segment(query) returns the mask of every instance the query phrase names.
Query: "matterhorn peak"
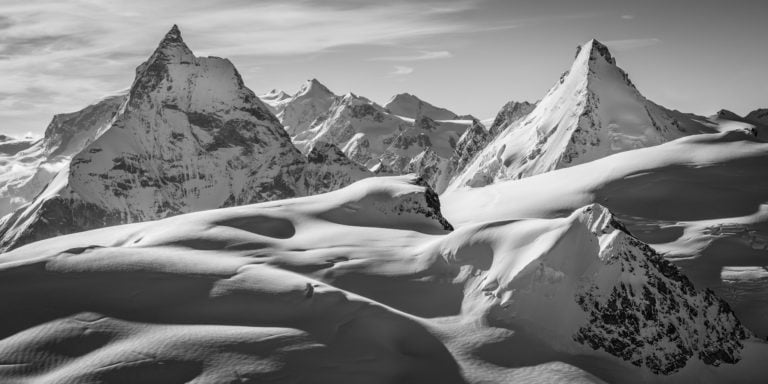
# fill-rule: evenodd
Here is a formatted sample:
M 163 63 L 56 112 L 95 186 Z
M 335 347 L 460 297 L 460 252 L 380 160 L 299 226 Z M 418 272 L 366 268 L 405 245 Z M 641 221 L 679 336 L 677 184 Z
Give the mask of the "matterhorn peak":
M 176 24 L 174 24 L 164 37 L 163 41 L 174 42 L 183 42 L 180 30 Z
M 607 46 L 595 39 L 592 39 L 587 42 L 577 47 L 576 58 L 578 59 L 582 51 L 590 53 L 588 57 L 590 61 L 594 61 L 596 58 L 601 57 L 607 62 L 612 65 L 616 65 L 616 61 L 611 54 Z
M 154 56 L 161 52 L 167 54 L 164 56 L 173 56 L 172 53 L 176 51 L 180 51 L 186 54 L 192 55 L 192 53 L 183 41 L 181 33 L 177 25 L 175 23 L 170 30 L 166 34 L 159 44 Z
M 192 63 L 195 57 L 191 50 L 188 48 L 182 39 L 178 26 L 174 24 L 161 41 L 158 46 L 148 60 L 136 68 L 136 81 L 140 81 L 142 77 L 147 76 L 151 78 L 159 79 L 160 75 L 165 71 L 164 68 L 167 64 L 177 64 Z M 143 82 L 148 81 L 144 78 Z

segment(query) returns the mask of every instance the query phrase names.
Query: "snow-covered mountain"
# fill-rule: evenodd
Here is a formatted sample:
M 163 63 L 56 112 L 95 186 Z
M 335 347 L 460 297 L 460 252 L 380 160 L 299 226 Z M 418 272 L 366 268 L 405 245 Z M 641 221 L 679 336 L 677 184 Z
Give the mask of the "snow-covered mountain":
M 444 181 L 447 184 L 439 190 L 444 191 L 452 180 L 462 174 L 469 163 L 494 139 L 505 129 L 515 124 L 520 120 L 526 117 L 535 107 L 536 103 L 510 101 L 502 107 L 493 121 L 491 121 L 488 130 L 481 122 L 475 121 L 472 126 L 463 133 L 457 144 L 454 153 L 451 157 L 449 174 Z
M 96 138 L 83 148 L 34 201 L 20 208 L 0 222 L 0 247 L 15 246 L 42 238 L 115 224 L 149 220 L 186 212 L 306 195 L 339 187 L 366 175 L 356 168 L 345 169 L 332 148 L 320 147 L 311 162 L 295 148 L 278 120 L 243 82 L 238 72 L 229 60 L 216 57 L 196 57 L 183 42 L 178 28 L 174 25 L 148 60 L 137 68 L 136 77 L 127 95 L 109 99 L 76 114 L 56 118 L 46 133 L 43 148 L 54 154 L 62 148 L 76 147 Z M 311 175 L 322 176 L 322 180 L 308 180 L 307 169 L 312 169 Z M 328 172 L 339 172 L 338 180 L 328 181 Z
M 731 111 L 725 109 L 721 109 L 716 113 L 706 118 L 707 122 L 721 132 L 732 131 L 747 131 L 751 132 L 760 139 L 764 140 L 768 140 L 768 126 L 765 122 L 761 121 L 759 111 L 752 111 L 751 116 L 743 117 Z
M 755 125 L 758 137 L 764 140 L 768 140 L 768 109 L 757 109 L 752 111 L 743 118 L 748 122 Z
M 525 101 L 521 102 L 513 101 L 508 101 L 500 110 L 490 125 L 488 130 L 490 134 L 491 139 L 495 138 L 501 131 L 512 126 L 520 120 L 528 116 L 536 107 L 537 103 L 532 103 Z
M 408 93 L 401 93 L 392 97 L 383 107 L 393 114 L 418 120 L 422 117 L 425 116 L 433 120 L 454 120 L 459 119 L 458 115 L 444 108 L 438 107 L 422 100 L 415 96 Z
M 269 109 L 273 114 L 278 115 L 282 111 L 283 105 L 292 97 L 283 91 L 278 91 L 277 89 L 273 89 L 267 93 L 260 96 L 259 97 L 262 101 Z
M 316 119 L 327 113 L 329 109 L 338 97 L 325 86 L 316 79 L 310 79 L 303 84 L 297 93 L 290 97 L 283 100 L 276 108 L 278 117 L 291 137 L 295 137 L 302 134 L 306 131 L 311 128 Z M 302 149 L 307 151 L 310 146 Z
M 402 176 L 362 180 L 338 191 L 308 197 L 192 213 L 156 221 L 107 228 L 40 241 L 0 255 L 0 304 L 11 316 L 0 317 L 0 360 L 6 362 L 0 380 L 10 382 L 32 376 L 56 382 L 116 381 L 127 377 L 209 382 L 254 381 L 424 383 L 601 382 L 736 382 L 766 375 L 764 360 L 768 345 L 744 330 L 726 304 L 709 291 L 698 291 L 677 269 L 632 235 L 603 206 L 589 205 L 558 219 L 505 220 L 466 225 L 454 230 L 442 215 L 439 197 L 418 178 Z
M 273 104 L 279 118 L 291 136 L 295 145 L 305 153 L 317 143 L 322 142 L 335 145 L 350 159 L 371 170 L 386 169 L 388 174 L 418 173 L 424 175 L 427 181 L 439 192 L 445 189 L 452 173 L 449 168 L 458 140 L 467 129 L 478 122 L 469 117 L 461 117 L 446 109 L 437 107 L 409 94 L 400 94 L 393 97 L 386 106 L 382 106 L 364 97 L 351 93 L 341 96 L 336 95 L 315 78 L 306 82 L 296 94 L 288 98 L 279 96 L 279 92 L 271 92 L 262 97 L 265 102 Z
M 655 145 L 687 135 L 706 132 L 714 132 L 716 128 L 707 123 L 705 118 L 669 110 L 650 101 L 640 94 L 625 72 L 616 65 L 616 61 L 606 47 L 595 39 L 579 47 L 572 66 L 525 118 L 505 128 L 474 160 L 454 182 L 454 186 L 483 186 L 499 180 L 517 179 L 591 161 L 615 153 Z
M 679 266 L 698 287 L 711 289 L 726 300 L 746 326 L 761 337 L 768 336 L 768 277 L 764 268 L 768 250 L 768 180 L 765 176 L 768 165 L 768 143 L 755 137 L 751 130 L 733 130 L 719 133 L 687 136 L 661 145 L 619 153 L 594 161 L 518 180 L 505 181 L 479 188 L 463 187 L 441 195 L 444 215 L 458 228 L 472 223 L 536 217 L 543 218 L 561 217 L 586 204 L 599 203 L 609 208 L 635 237 L 649 244 Z
M 38 140 L 24 139 L 0 143 L 0 217 L 4 216 L 34 199 L 59 171 L 68 167 L 72 157 L 97 138 L 106 130 L 128 96 L 122 93 L 104 98 L 77 112 L 56 115 L 46 129 L 43 139 Z

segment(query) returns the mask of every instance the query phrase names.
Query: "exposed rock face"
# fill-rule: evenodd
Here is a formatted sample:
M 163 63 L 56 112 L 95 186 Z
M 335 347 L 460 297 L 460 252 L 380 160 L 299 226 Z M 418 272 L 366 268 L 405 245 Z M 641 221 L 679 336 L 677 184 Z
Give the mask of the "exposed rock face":
M 17 211 L 0 225 L 0 247 L 17 246 L 37 239 L 114 224 L 150 220 L 193 211 L 300 196 L 347 184 L 363 174 L 356 169 L 334 183 L 324 180 L 305 181 L 304 174 L 307 160 L 293 145 L 277 119 L 243 82 L 238 72 L 229 60 L 215 57 L 195 57 L 183 41 L 179 30 L 174 25 L 148 60 L 137 68 L 135 80 L 129 91 L 127 100 L 113 118 L 110 114 L 119 99 L 104 106 L 100 104 L 90 108 L 96 112 L 55 119 L 48 132 L 52 142 L 58 143 L 70 137 L 70 127 L 100 123 L 109 115 L 110 122 L 99 137 L 83 149 L 35 201 Z M 336 174 L 345 166 L 336 159 Z M 319 164 L 311 164 L 315 173 Z M 52 150 L 64 144 L 49 146 Z
M 450 231 L 454 229 L 453 227 L 442 214 L 440 208 L 440 203 L 438 195 L 426 181 L 421 177 L 419 177 L 414 180 L 414 184 L 424 187 L 423 194 L 417 194 L 404 201 L 399 205 L 403 211 L 410 212 L 418 214 L 422 214 L 428 218 L 433 219 L 439 223 L 443 229 Z
M 678 269 L 649 247 L 629 234 L 605 207 L 594 204 L 576 211 L 569 218 L 542 221 L 528 226 L 508 224 L 509 232 L 500 232 L 512 238 L 519 238 L 514 228 L 524 228 L 528 242 L 493 243 L 487 245 L 494 251 L 494 259 L 490 269 L 469 276 L 467 302 L 475 302 L 481 295 L 492 299 L 485 318 L 493 325 L 531 332 L 555 349 L 573 353 L 581 348 L 585 354 L 609 354 L 636 366 L 643 367 L 658 375 L 670 375 L 695 360 L 711 365 L 732 364 L 740 360 L 744 340 L 751 336 L 740 323 L 727 304 L 708 290 L 699 292 Z M 492 225 L 480 228 L 477 242 L 490 236 L 483 231 L 503 231 Z M 459 251 L 454 255 L 446 255 L 448 260 L 468 257 Z M 497 258 L 496 254 L 506 255 L 509 259 Z
M 630 235 L 605 208 L 595 205 L 585 209 L 583 214 L 593 234 L 600 239 L 600 268 L 592 274 L 592 283 L 582 285 L 576 295 L 577 302 L 588 316 L 588 324 L 581 327 L 573 337 L 576 341 L 619 357 L 637 366 L 643 366 L 658 374 L 670 374 L 682 368 L 692 359 L 697 358 L 708 365 L 733 364 L 741 359 L 742 340 L 747 339 L 747 332 L 734 315 L 727 303 L 709 291 L 697 291 L 686 277 L 674 266 L 648 246 Z
M 616 61 L 605 46 L 594 39 L 579 47 L 573 65 L 524 119 L 501 131 L 456 179 L 451 188 L 466 186 L 482 186 L 496 181 L 522 178 L 594 160 L 618 152 L 655 145 L 687 135 L 717 131 L 713 126 L 703 123 L 706 119 L 669 110 L 648 100 L 640 94 L 625 72 L 615 65 Z
M 758 109 L 751 112 L 747 115 L 744 119 L 755 126 L 755 135 L 759 138 L 763 140 L 768 140 L 768 108 L 764 109 Z
M 536 107 L 536 103 L 532 103 L 525 101 L 521 102 L 511 101 L 504 105 L 500 111 L 497 114 L 492 124 L 488 129 L 489 135 L 489 139 L 493 139 L 501 132 L 527 116 Z
M 451 168 L 454 175 L 460 174 L 466 166 L 487 144 L 490 140 L 490 134 L 483 125 L 476 121 L 461 137 L 458 142 L 454 154 L 450 160 L 451 164 Z
M 768 125 L 768 108 L 763 109 L 757 109 L 747 114 L 746 119 L 765 125 Z
M 307 164 L 304 173 L 306 189 L 311 194 L 315 194 L 328 192 L 339 189 L 356 181 L 369 177 L 374 176 L 374 173 L 347 158 L 342 151 L 334 145 L 323 142 L 317 142 L 307 155 Z
M 411 160 L 406 168 L 406 172 L 418 174 L 430 185 L 437 191 L 441 191 L 445 189 L 449 180 L 450 174 L 450 164 L 449 160 L 438 156 L 431 148 L 427 148 Z

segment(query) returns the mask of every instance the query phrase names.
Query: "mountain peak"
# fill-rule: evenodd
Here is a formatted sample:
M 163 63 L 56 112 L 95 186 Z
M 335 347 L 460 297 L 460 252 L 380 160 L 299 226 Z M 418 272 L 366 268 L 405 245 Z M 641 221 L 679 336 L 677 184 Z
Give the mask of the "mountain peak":
M 314 95 L 318 94 L 325 95 L 334 95 L 328 88 L 315 78 L 313 78 L 306 81 L 299 90 L 298 95 Z
M 397 115 L 411 118 L 418 119 L 422 116 L 426 116 L 434 120 L 447 120 L 456 119 L 458 116 L 454 113 L 444 108 L 437 107 L 429 103 L 410 93 L 399 93 L 391 98 L 384 107 Z
M 757 109 L 747 114 L 746 119 L 759 123 L 764 124 L 768 124 L 768 108 L 763 108 L 761 109 Z
M 416 96 L 409 93 L 400 93 L 394 96 L 393 96 L 390 102 L 390 103 L 398 101 L 405 101 L 419 102 L 423 101 Z
M 166 34 L 162 42 L 166 42 L 183 43 L 181 33 L 177 25 L 175 23 L 171 28 Z
M 577 47 L 576 56 L 578 58 L 582 51 L 590 52 L 588 57 L 590 61 L 594 60 L 598 57 L 602 57 L 605 61 L 613 65 L 616 65 L 616 61 L 611 54 L 607 46 L 595 39 L 592 39 L 587 42 Z
M 161 41 L 153 54 L 148 61 L 138 68 L 142 69 L 150 62 L 160 60 L 158 61 L 169 63 L 178 63 L 192 60 L 194 55 L 184 42 L 182 38 L 181 33 L 177 25 L 175 23 Z

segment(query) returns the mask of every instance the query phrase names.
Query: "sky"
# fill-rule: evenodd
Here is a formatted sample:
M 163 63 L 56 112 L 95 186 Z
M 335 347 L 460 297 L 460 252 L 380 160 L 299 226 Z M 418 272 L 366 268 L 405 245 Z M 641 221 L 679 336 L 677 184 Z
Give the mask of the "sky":
M 408 92 L 439 106 L 483 119 L 493 117 L 506 101 L 539 100 L 571 65 L 576 47 L 594 37 L 607 45 L 644 96 L 666 107 L 709 116 L 724 107 L 742 115 L 759 107 L 768 107 L 768 0 L 641 0 L 463 0 L 321 0 L 167 0 L 74 0 L 68 1 L 0 0 L 0 133 L 19 136 L 42 134 L 54 114 L 77 111 L 101 98 L 129 87 L 136 67 L 147 58 L 173 24 L 178 24 L 187 45 L 199 56 L 228 57 L 240 71 L 248 87 L 259 95 L 275 88 L 294 94 L 306 79 L 316 78 L 337 94 L 353 92 L 383 104 L 394 94 Z

